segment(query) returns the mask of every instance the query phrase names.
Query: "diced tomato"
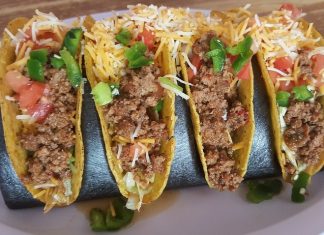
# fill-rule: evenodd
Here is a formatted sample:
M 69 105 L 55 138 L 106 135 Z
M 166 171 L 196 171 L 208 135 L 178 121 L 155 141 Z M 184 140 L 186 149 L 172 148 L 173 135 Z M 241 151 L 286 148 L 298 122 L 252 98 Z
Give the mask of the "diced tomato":
M 290 81 L 287 85 L 287 81 L 280 81 L 280 83 L 279 90 L 284 91 L 290 91 L 296 86 L 294 81 Z
M 54 107 L 53 106 L 51 103 L 43 103 L 39 102 L 27 110 L 28 114 L 32 116 L 38 123 L 42 123 L 53 110 Z
M 195 66 L 198 71 L 199 67 L 200 69 L 201 63 L 202 58 L 198 55 L 194 53 L 193 52 L 191 59 L 191 63 Z M 189 82 L 191 81 L 194 76 L 194 72 L 193 71 L 189 66 L 187 71 L 188 73 L 188 78 Z
M 238 79 L 247 80 L 250 78 L 250 70 L 251 62 L 249 62 L 244 65 L 244 66 L 237 75 Z
M 315 54 L 317 55 L 312 56 L 312 58 L 311 58 L 313 62 L 313 72 L 315 75 L 319 75 L 321 70 L 323 70 L 324 68 L 324 55 L 320 54 Z
M 288 72 L 289 69 L 292 69 L 293 63 L 292 59 L 290 57 L 286 56 L 284 57 L 280 57 L 275 60 L 274 65 L 275 68 L 281 70 L 283 72 Z
M 147 47 L 150 50 L 154 49 L 154 40 L 155 36 L 154 33 L 146 29 L 144 29 L 143 32 L 139 33 L 137 37 L 138 42 L 139 41 L 143 41 L 143 42 Z
M 42 96 L 45 88 L 45 84 L 38 82 L 30 82 L 30 83 L 26 85 L 20 89 L 19 98 L 19 102 L 20 106 L 22 109 L 26 108 L 30 108 L 36 104 Z
M 294 81 L 290 81 L 287 85 L 287 81 L 280 81 L 280 85 L 278 89 L 278 90 L 285 91 L 291 91 L 294 86 L 295 86 L 295 82 Z M 276 84 L 277 78 L 282 77 L 281 75 L 273 71 L 268 71 L 270 77 L 273 83 Z
M 289 3 L 285 3 L 281 5 L 280 10 L 287 10 L 292 12 L 292 18 L 296 18 L 301 15 L 302 11 L 302 10 L 298 8 L 293 4 Z
M 29 78 L 26 77 L 21 74 L 20 72 L 16 71 L 8 71 L 5 76 L 5 80 L 7 84 L 8 84 L 11 89 L 17 93 L 19 93 L 22 88 L 30 82 Z

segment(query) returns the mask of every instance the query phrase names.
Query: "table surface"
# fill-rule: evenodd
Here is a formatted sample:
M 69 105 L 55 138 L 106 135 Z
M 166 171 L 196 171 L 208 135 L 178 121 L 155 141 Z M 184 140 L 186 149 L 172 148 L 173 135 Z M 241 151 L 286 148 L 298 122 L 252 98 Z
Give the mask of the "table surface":
M 107 11 L 125 9 L 130 4 L 135 4 L 139 1 L 129 0 L 110 0 L 106 1 L 100 0 L 53 0 L 49 1 L 35 0 L 23 0 L 23 4 L 21 0 L 0 0 L 1 11 L 0 12 L 0 33 L 10 20 L 16 17 L 21 16 L 29 17 L 33 15 L 35 8 L 45 12 L 52 12 L 60 18 L 66 18 Z M 207 9 L 215 9 L 224 10 L 239 6 L 240 4 L 242 6 L 248 3 L 252 3 L 251 11 L 258 13 L 265 13 L 277 8 L 278 8 L 281 3 L 286 2 L 285 0 L 269 0 L 265 1 L 255 0 L 246 0 L 242 1 L 232 0 L 166 0 L 162 1 L 157 0 L 151 1 L 144 0 L 140 2 L 146 4 L 152 4 L 170 6 L 176 6 L 196 8 Z M 307 13 L 306 19 L 315 23 L 316 27 L 320 32 L 324 32 L 324 0 L 290 0 L 288 1 L 294 3 L 303 9 L 303 11 Z

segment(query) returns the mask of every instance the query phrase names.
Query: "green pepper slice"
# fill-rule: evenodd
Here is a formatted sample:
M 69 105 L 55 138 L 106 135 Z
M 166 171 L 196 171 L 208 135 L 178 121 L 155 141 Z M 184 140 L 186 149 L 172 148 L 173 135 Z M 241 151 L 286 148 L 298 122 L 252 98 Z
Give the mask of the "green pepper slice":
M 295 181 L 294 181 L 292 190 L 291 199 L 293 202 L 297 203 L 301 203 L 305 201 L 305 196 L 301 191 L 303 188 L 305 191 L 308 184 L 310 179 L 310 175 L 308 173 L 304 172 L 300 172 L 298 175 L 298 179 Z
M 44 70 L 43 66 L 39 60 L 29 58 L 27 62 L 27 67 L 28 73 L 31 79 L 36 81 L 43 82 L 44 80 Z
M 73 28 L 67 32 L 63 42 L 63 48 L 65 47 L 71 54 L 74 57 L 76 54 L 80 44 L 82 38 L 83 32 L 81 28 Z
M 277 179 L 270 179 L 268 180 L 259 181 L 257 180 L 248 182 L 248 186 L 249 190 L 246 196 L 247 200 L 253 203 L 259 203 L 265 200 L 267 200 L 271 199 L 274 195 L 279 194 L 281 191 L 283 186 L 281 181 Z
M 164 100 L 162 99 L 160 100 L 159 100 L 155 107 L 154 106 L 155 111 L 159 113 L 160 112 L 161 112 L 163 108 Z
M 253 54 L 254 53 L 250 50 L 249 50 L 246 52 L 238 55 L 237 59 L 233 62 L 232 66 L 235 72 L 238 73 L 239 73 L 246 63 L 248 63 L 250 59 Z
M 54 68 L 58 69 L 62 68 L 65 64 L 63 59 L 62 58 L 52 57 L 51 60 L 51 64 Z
M 306 101 L 312 98 L 313 98 L 313 94 L 312 92 L 308 90 L 306 85 L 301 85 L 303 86 L 298 86 L 294 87 L 292 91 L 294 94 L 294 98 L 299 101 Z
M 125 46 L 129 44 L 130 40 L 132 39 L 132 35 L 130 31 L 129 33 L 129 30 L 125 28 L 122 28 L 118 34 L 117 34 L 115 38 L 116 38 L 116 40 Z
M 215 37 L 211 39 L 210 43 L 210 47 L 211 51 L 207 52 L 206 55 L 207 57 L 212 59 L 213 64 L 213 68 L 215 72 L 220 72 L 223 70 L 225 62 L 226 57 L 226 53 L 224 45 L 220 40 Z
M 109 232 L 110 231 L 118 230 L 127 225 L 132 221 L 134 215 L 134 211 L 126 208 L 124 200 L 121 198 L 116 198 L 112 200 L 112 206 L 114 211 L 114 215 L 112 211 L 113 210 L 108 210 L 106 217 L 106 228 Z
M 247 36 L 245 39 L 240 42 L 235 46 L 234 47 L 230 47 L 226 48 L 227 53 L 231 54 L 232 55 L 238 55 L 243 53 L 243 54 L 250 50 L 250 48 L 253 42 L 253 40 L 251 36 Z
M 145 53 L 147 49 L 146 45 L 142 42 L 137 42 L 130 48 L 125 51 L 125 56 L 128 61 L 128 67 L 133 69 L 135 68 L 139 68 L 143 66 L 149 65 L 153 63 L 153 60 L 149 58 L 145 57 Z
M 289 103 L 289 101 L 290 93 L 285 91 L 280 91 L 278 92 L 277 92 L 276 96 L 276 100 L 279 106 L 284 107 L 288 107 Z
M 68 51 L 64 49 L 60 51 L 60 55 L 64 62 L 66 66 L 67 74 L 68 79 L 73 87 L 76 88 L 81 84 L 82 80 L 82 74 L 78 64 L 74 58 L 69 51 Z
M 96 208 L 92 208 L 90 212 L 90 225 L 92 230 L 96 232 L 102 231 L 106 231 L 107 227 L 106 226 L 105 218 L 106 218 L 104 211 L 101 211 L 103 210 Z
M 103 82 L 99 82 L 92 90 L 91 94 L 92 94 L 96 104 L 101 105 L 99 106 L 105 105 L 111 102 L 113 99 L 111 88 L 108 84 Z
M 47 63 L 48 57 L 48 50 L 44 48 L 43 49 L 39 49 L 31 51 L 30 54 L 30 58 L 33 59 L 37 60 L 43 65 L 45 65 Z

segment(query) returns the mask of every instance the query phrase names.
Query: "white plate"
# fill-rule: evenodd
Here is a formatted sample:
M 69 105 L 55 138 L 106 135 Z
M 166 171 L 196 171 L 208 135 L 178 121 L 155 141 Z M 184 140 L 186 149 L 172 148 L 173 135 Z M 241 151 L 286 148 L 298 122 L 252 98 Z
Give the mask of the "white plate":
M 314 177 L 310 188 L 310 196 L 305 203 L 295 204 L 290 201 L 291 186 L 286 184 L 284 192 L 270 200 L 257 205 L 249 203 L 245 200 L 246 186 L 242 185 L 236 193 L 220 192 L 208 189 L 206 186 L 165 192 L 160 199 L 148 206 L 143 207 L 140 213 L 136 213 L 134 221 L 131 225 L 116 234 L 132 235 L 136 234 L 159 235 L 178 234 L 191 235 L 198 234 L 203 235 L 214 234 L 299 234 L 324 234 L 324 189 L 323 185 L 324 179 L 324 171 Z M 106 207 L 108 201 L 104 199 L 77 203 L 67 208 L 54 209 L 49 213 L 44 215 L 41 208 L 18 210 L 9 210 L 0 198 L 0 234 L 12 234 L 16 235 L 35 234 L 45 234 L 50 235 L 65 234 L 76 235 L 91 234 L 88 218 L 88 213 L 92 207 Z M 102 13 L 93 15 L 97 20 L 107 16 L 111 13 Z M 71 18 L 66 21 L 71 22 Z

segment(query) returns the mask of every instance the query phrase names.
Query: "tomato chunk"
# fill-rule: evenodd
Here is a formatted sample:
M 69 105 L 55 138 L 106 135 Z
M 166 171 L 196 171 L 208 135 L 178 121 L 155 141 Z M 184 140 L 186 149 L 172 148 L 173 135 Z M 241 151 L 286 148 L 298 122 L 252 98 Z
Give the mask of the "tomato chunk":
M 244 65 L 244 66 L 237 75 L 238 79 L 247 80 L 250 78 L 250 70 L 251 62 L 249 62 Z
M 281 5 L 280 10 L 284 10 L 291 11 L 292 13 L 292 18 L 296 18 L 301 15 L 302 11 L 302 10 L 298 8 L 293 4 L 289 3 L 285 3 Z
M 28 78 L 24 76 L 19 72 L 14 70 L 15 71 L 8 71 L 5 76 L 5 80 L 7 84 L 8 84 L 11 89 L 17 93 L 19 93 L 22 88 L 30 82 L 29 78 Z
M 21 88 L 19 95 L 19 102 L 20 106 L 22 109 L 27 108 L 27 109 L 30 108 L 36 104 L 42 96 L 45 88 L 45 84 L 37 82 L 32 82 L 28 84 Z
M 288 72 L 289 69 L 292 69 L 293 64 L 293 60 L 290 57 L 286 56 L 284 57 L 280 57 L 275 60 L 274 65 L 275 68 L 281 70 L 283 72 Z
M 150 50 L 154 49 L 154 40 L 155 36 L 153 32 L 146 29 L 144 29 L 143 32 L 139 33 L 137 37 L 138 42 L 139 41 L 143 41 L 143 42 L 147 47 Z
M 278 90 L 285 91 L 291 91 L 294 86 L 295 86 L 295 82 L 294 81 L 290 81 L 289 83 L 286 81 L 280 81 L 280 85 L 278 89 Z M 270 77 L 274 85 L 276 84 L 277 80 L 277 78 L 283 77 L 281 75 L 276 72 L 272 71 L 268 71 Z
M 53 106 L 51 103 L 42 103 L 40 102 L 36 104 L 35 105 L 28 109 L 28 114 L 29 114 L 37 121 L 35 122 L 41 123 L 45 121 L 45 120 L 48 116 L 53 110 L 54 107 Z
M 311 58 L 313 62 L 313 72 L 315 75 L 319 75 L 321 70 L 323 70 L 324 68 L 324 55 L 320 54 L 315 54 L 317 55 L 312 56 L 312 58 Z
M 201 62 L 202 58 L 198 55 L 194 53 L 193 53 L 191 58 L 191 62 L 196 68 L 197 70 L 197 72 L 200 67 L 201 66 Z M 191 81 L 194 76 L 194 72 L 193 71 L 189 66 L 187 71 L 188 75 L 188 77 L 189 83 Z

